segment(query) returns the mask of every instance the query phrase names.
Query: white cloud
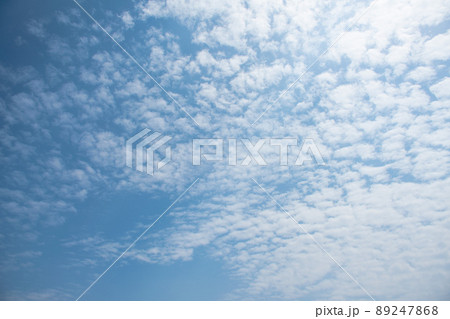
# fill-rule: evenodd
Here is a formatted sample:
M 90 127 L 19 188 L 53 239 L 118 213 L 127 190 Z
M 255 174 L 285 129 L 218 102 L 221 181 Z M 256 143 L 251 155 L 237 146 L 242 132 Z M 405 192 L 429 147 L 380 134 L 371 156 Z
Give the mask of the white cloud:
M 431 92 L 439 99 L 445 99 L 450 98 L 450 89 L 449 91 L 450 85 L 450 77 L 445 77 L 444 79 L 435 84 L 430 87 Z
M 126 27 L 127 28 L 132 28 L 134 25 L 134 20 L 133 18 L 128 11 L 125 11 L 121 16 L 122 20 Z
M 423 82 L 428 81 L 432 79 L 436 76 L 436 72 L 433 68 L 429 67 L 420 66 L 413 70 L 408 73 L 407 78 L 419 82 Z
M 429 62 L 436 60 L 448 60 L 450 57 L 450 32 L 445 33 L 437 35 L 431 39 L 424 43 L 424 46 L 422 54 L 422 58 Z

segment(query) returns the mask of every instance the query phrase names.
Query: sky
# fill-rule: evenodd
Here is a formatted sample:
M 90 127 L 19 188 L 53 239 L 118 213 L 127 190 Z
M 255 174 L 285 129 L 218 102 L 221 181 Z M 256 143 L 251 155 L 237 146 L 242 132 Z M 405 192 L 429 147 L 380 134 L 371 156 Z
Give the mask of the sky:
M 450 300 L 450 5 L 447 0 L 362 1 L 294 0 L 255 1 L 156 0 L 110 1 L 101 0 L 57 1 L 3 0 L 0 9 L 0 300 L 109 300 Z M 171 161 L 150 175 L 125 165 L 125 142 L 145 128 L 170 137 Z M 231 138 L 238 142 L 238 164 L 229 166 L 226 150 L 222 161 L 202 160 L 201 165 L 192 165 L 193 139 L 223 139 L 225 149 Z M 312 157 L 302 165 L 291 165 L 304 139 L 311 139 L 323 158 L 323 166 Z M 289 148 L 288 165 L 281 165 L 269 139 L 296 138 L 300 144 Z M 241 140 L 266 141 L 260 151 L 268 163 L 262 167 L 254 159 L 242 166 L 248 153 Z M 164 157 L 164 146 L 155 154 L 158 161 Z

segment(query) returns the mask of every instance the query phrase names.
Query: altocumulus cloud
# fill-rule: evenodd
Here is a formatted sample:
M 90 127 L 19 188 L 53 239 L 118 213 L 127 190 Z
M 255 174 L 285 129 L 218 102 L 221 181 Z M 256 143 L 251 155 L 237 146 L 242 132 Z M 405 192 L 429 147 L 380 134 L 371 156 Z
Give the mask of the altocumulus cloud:
M 0 296 L 4 299 L 74 299 L 198 176 L 200 180 L 131 251 L 85 297 L 95 299 L 157 299 L 158 291 L 151 283 L 157 276 L 179 292 L 162 295 L 168 299 L 190 299 L 192 292 L 199 299 L 368 299 L 368 295 L 337 266 L 251 179 L 259 182 L 375 299 L 447 299 L 450 295 L 450 179 L 449 74 L 450 43 L 448 2 L 416 0 L 396 2 L 381 0 L 372 3 L 368 1 L 138 1 L 126 4 L 98 1 L 80 2 L 117 41 L 167 90 L 179 106 L 162 90 L 72 2 L 48 4 L 33 16 L 26 14 L 2 18 L 2 33 L 15 18 L 23 24 L 5 38 L 2 47 L 10 47 L 1 59 L 0 136 L 2 183 L 0 188 L 2 272 Z M 192 167 L 190 139 L 211 138 L 312 138 L 324 157 L 327 165 L 277 166 L 275 153 L 262 149 L 271 165 L 228 166 L 226 160 Z M 125 167 L 124 141 L 145 127 L 172 137 L 173 161 L 152 177 Z M 112 294 L 107 287 L 140 281 L 142 285 Z M 171 272 L 197 276 L 195 285 Z M 3 4 L 2 17 L 16 10 L 13 4 Z M 339 39 L 312 67 L 308 68 L 341 34 Z M 210 279 L 217 288 L 201 293 Z M 302 74 L 302 78 L 281 97 L 277 97 Z M 193 117 L 198 126 L 180 109 L 179 104 Z M 204 279 L 191 269 L 202 269 Z

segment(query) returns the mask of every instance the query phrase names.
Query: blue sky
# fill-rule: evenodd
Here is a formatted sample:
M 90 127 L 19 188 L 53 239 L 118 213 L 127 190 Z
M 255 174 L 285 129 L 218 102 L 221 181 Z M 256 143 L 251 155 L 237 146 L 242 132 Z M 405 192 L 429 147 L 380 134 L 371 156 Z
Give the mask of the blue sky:
M 16 1 L 0 3 L 0 172 L 0 300 L 74 300 L 198 177 L 198 182 L 81 298 L 85 300 L 365 300 L 407 300 L 448 299 L 450 295 L 450 89 L 450 6 L 446 0 L 376 1 L 356 1 L 134 1 L 78 1 L 168 93 L 159 88 L 73 1 Z M 278 166 L 276 153 L 266 145 L 261 151 L 269 165 L 227 166 L 227 160 L 192 166 L 192 142 L 193 138 L 247 138 L 253 141 L 263 138 L 313 138 L 327 165 Z M 172 161 L 152 176 L 125 166 L 125 141 L 146 127 L 171 137 Z M 302 229 L 272 200 L 271 196 L 301 225 Z M 247 155 L 240 144 L 240 162 Z M 295 81 L 295 85 L 278 98 Z

